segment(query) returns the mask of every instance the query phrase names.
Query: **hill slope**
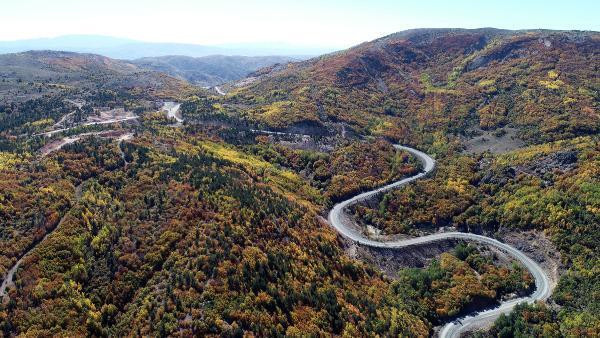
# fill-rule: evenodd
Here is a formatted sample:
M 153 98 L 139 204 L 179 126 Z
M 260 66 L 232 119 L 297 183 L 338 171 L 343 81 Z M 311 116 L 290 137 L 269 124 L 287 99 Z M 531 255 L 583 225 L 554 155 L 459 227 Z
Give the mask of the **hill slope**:
M 411 134 L 423 134 L 443 130 L 456 135 L 465 135 L 470 128 L 494 130 L 506 126 L 517 128 L 522 139 L 535 142 L 595 133 L 600 129 L 598 72 L 600 41 L 600 33 L 591 32 L 533 31 L 508 31 L 492 29 L 463 30 L 459 29 L 424 29 L 398 33 L 336 53 L 295 64 L 263 76 L 261 80 L 233 92 L 229 99 L 232 107 L 250 108 L 250 116 L 273 126 L 284 127 L 304 121 L 330 125 L 340 121 L 362 133 L 402 139 Z
M 447 229 L 480 233 L 511 243 L 542 265 L 557 285 L 548 305 L 520 306 L 518 311 L 496 323 L 489 335 L 598 336 L 600 326 L 598 221 L 600 217 L 600 141 L 598 131 L 598 34 L 577 32 L 517 32 L 485 29 L 477 30 L 420 30 L 398 33 L 348 50 L 299 63 L 261 69 L 224 97 L 211 96 L 181 80 L 127 63 L 90 55 L 55 52 L 37 52 L 3 56 L 1 86 L 7 94 L 0 104 L 0 279 L 12 278 L 0 308 L 1 336 L 415 336 L 435 336 L 435 328 L 462 315 L 532 291 L 531 276 L 501 252 L 451 241 L 404 251 L 371 250 L 343 240 L 321 219 L 333 203 L 418 172 L 421 164 L 405 152 L 395 150 L 389 139 L 412 145 L 435 156 L 437 170 L 420 181 L 354 206 L 350 211 L 364 233 L 382 239 L 388 236 L 416 236 Z M 522 138 L 511 147 L 494 147 L 505 154 L 482 153 L 466 147 L 494 136 L 494 140 Z M 136 118 L 125 122 L 85 126 L 80 123 L 113 112 Z M 158 110 L 170 101 L 172 115 Z M 271 128 L 291 130 L 294 134 L 275 133 Z M 183 123 L 167 118 L 177 113 Z
M 0 98 L 4 104 L 14 101 L 23 101 L 49 94 L 69 91 L 96 90 L 102 89 L 125 90 L 141 93 L 175 93 L 192 89 L 187 82 L 158 72 L 146 70 L 125 61 L 111 59 L 100 55 L 50 51 L 34 51 L 30 52 L 0 55 Z
M 549 305 L 523 306 L 510 316 L 497 321 L 489 336 L 520 332 L 535 336 L 597 336 L 600 328 L 598 293 L 600 282 L 596 276 L 600 265 L 594 255 L 598 250 L 600 195 L 599 187 L 600 131 L 600 33 L 571 31 L 509 31 L 493 29 L 420 29 L 393 34 L 346 50 L 259 74 L 222 98 L 219 109 L 234 116 L 239 115 L 280 130 L 304 133 L 320 129 L 322 134 L 337 134 L 340 138 L 381 137 L 412 145 L 435 156 L 439 164 L 434 175 L 409 187 L 385 194 L 354 208 L 354 214 L 365 231 L 379 236 L 412 235 L 445 230 L 449 228 L 501 237 L 505 241 L 514 243 L 544 265 L 557 284 Z M 424 276 L 405 279 L 420 286 Z M 416 287 L 421 295 L 431 292 L 429 287 Z M 412 295 L 413 289 L 409 288 L 402 292 Z M 346 177 L 349 186 L 353 177 Z

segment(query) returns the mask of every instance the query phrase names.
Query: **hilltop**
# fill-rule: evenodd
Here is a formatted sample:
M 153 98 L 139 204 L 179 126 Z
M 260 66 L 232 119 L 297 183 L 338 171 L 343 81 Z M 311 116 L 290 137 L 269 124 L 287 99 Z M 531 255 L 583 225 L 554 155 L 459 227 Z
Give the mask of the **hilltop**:
M 194 90 L 186 81 L 180 80 L 162 73 L 146 70 L 128 62 L 113 59 L 98 55 L 55 51 L 31 51 L 22 53 L 0 55 L 0 97 L 3 103 L 7 103 L 41 97 L 46 94 L 55 94 L 69 92 L 88 92 L 98 90 L 104 90 L 127 91 L 141 95 L 147 94 L 161 96 Z

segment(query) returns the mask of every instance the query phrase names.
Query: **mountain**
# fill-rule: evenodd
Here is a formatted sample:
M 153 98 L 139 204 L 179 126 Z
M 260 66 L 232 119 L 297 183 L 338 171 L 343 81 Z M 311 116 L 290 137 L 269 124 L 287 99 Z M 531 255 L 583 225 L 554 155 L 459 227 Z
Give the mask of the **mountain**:
M 87 78 L 89 85 L 97 85 L 90 76 L 106 75 L 113 83 L 118 80 L 124 85 L 144 85 L 159 82 L 170 77 L 205 87 L 218 85 L 227 82 L 240 80 L 249 74 L 262 68 L 277 64 L 295 61 L 295 59 L 281 56 L 261 57 L 226 56 L 212 56 L 197 58 L 181 56 L 172 56 L 152 58 L 145 58 L 132 61 L 118 60 L 94 54 L 87 54 L 68 52 L 46 51 L 32 51 L 28 52 L 0 55 L 0 78 L 27 81 L 47 81 L 51 80 L 80 81 L 79 86 L 83 85 L 83 80 Z M 164 76 L 159 73 L 165 74 L 171 76 Z
M 182 56 L 168 56 L 133 60 L 132 63 L 142 68 L 162 72 L 188 81 L 201 86 L 213 86 L 242 79 L 251 73 L 265 67 L 297 61 L 297 59 L 283 56 L 268 56 L 254 57 L 232 56 L 215 55 L 197 58 Z
M 544 303 L 520 306 L 508 316 L 499 318 L 484 337 L 524 334 L 530 336 L 597 336 L 600 323 L 598 293 L 600 289 L 598 252 L 600 208 L 600 103 L 600 33 L 585 31 L 556 31 L 542 30 L 512 31 L 484 28 L 480 29 L 420 29 L 400 32 L 342 51 L 262 72 L 251 81 L 238 82 L 236 89 L 219 101 L 219 113 L 247 118 L 272 130 L 305 134 L 334 135 L 350 143 L 357 135 L 367 140 L 382 139 L 416 147 L 436 158 L 435 174 L 424 180 L 358 204 L 351 212 L 364 231 L 376 237 L 403 234 L 411 236 L 450 229 L 489 235 L 520 248 L 542 265 L 555 284 L 552 296 Z M 416 300 L 415 308 L 433 312 L 432 321 L 454 311 L 438 303 L 453 293 L 465 292 L 464 280 L 447 289 L 439 284 L 440 266 L 447 266 L 443 258 L 425 270 L 412 270 L 411 275 L 401 274 L 397 286 L 407 298 L 419 298 L 430 292 L 438 293 L 425 302 Z M 356 178 L 345 175 L 332 178 L 331 184 L 340 188 L 357 187 Z M 389 255 L 382 259 L 381 268 L 387 272 Z M 300 166 L 312 175 L 309 164 Z
M 220 128 L 229 124 L 195 124 L 196 118 L 215 108 L 215 99 L 202 90 L 164 74 L 141 70 L 133 64 L 96 55 L 46 51 L 0 55 L 0 88 L 7 90 L 11 101 L 0 101 L 0 336 L 26 335 L 107 336 L 181 335 L 186 336 L 290 336 L 338 334 L 383 334 L 397 316 L 409 321 L 408 326 L 394 328 L 392 332 L 428 334 L 430 326 L 412 310 L 404 310 L 395 304 L 391 283 L 371 267 L 346 256 L 335 233 L 321 219 L 320 210 L 327 207 L 329 190 L 337 196 L 337 186 L 327 187 L 329 167 L 341 176 L 350 162 L 363 188 L 416 171 L 416 165 L 386 142 L 375 142 L 376 151 L 359 142 L 343 147 L 330 156 L 316 153 L 301 157 L 313 162 L 318 159 L 322 174 L 315 180 L 302 177 L 299 163 L 287 168 L 258 154 L 273 153 L 258 143 L 247 125 L 229 132 Z M 185 123 L 174 123 L 160 107 L 178 110 Z M 360 329 L 346 328 L 346 320 L 361 312 L 366 315 L 352 319 Z M 230 125 L 244 121 L 231 118 Z
M 0 53 L 15 53 L 33 50 L 54 50 L 98 54 L 117 59 L 136 59 L 146 57 L 156 57 L 172 55 L 182 55 L 192 57 L 199 57 L 213 55 L 232 55 L 249 56 L 282 55 L 294 57 L 303 57 L 317 55 L 332 51 L 334 49 L 297 46 L 276 43 L 264 44 L 243 44 L 216 46 L 207 46 L 191 44 L 173 43 L 163 43 L 145 42 L 128 39 L 91 35 L 71 35 L 52 38 L 35 39 L 12 41 L 0 41 Z
M 0 42 L 0 53 L 15 53 L 33 50 L 49 50 L 66 51 L 86 53 L 92 53 L 98 50 L 109 50 L 137 42 L 134 40 L 104 36 L 86 35 L 70 35 L 53 38 L 47 38 L 31 39 L 11 41 L 4 41 Z
M 455 135 L 465 135 L 470 130 L 497 130 L 505 127 L 516 128 L 521 138 L 531 143 L 597 133 L 600 129 L 598 85 L 597 81 L 600 41 L 600 34 L 596 32 L 562 31 L 510 31 L 494 29 L 421 29 L 397 33 L 342 51 L 278 68 L 255 81 L 247 83 L 229 99 L 237 106 L 241 104 L 250 107 L 255 119 L 275 127 L 285 127 L 298 123 L 311 123 L 325 126 L 343 122 L 351 130 L 372 135 L 386 136 L 398 140 L 412 140 L 442 130 Z
M 130 62 L 91 54 L 47 51 L 0 55 L 0 336 L 75 336 L 341 337 L 436 336 L 445 324 L 464 325 L 463 315 L 488 316 L 487 309 L 546 290 L 552 295 L 534 304 L 521 304 L 475 336 L 597 337 L 600 326 L 599 234 L 600 194 L 599 33 L 570 31 L 512 31 L 489 29 L 423 29 L 401 32 L 317 58 L 262 68 L 234 84 L 227 95 L 214 95 L 186 81 Z M 503 250 L 467 240 L 448 239 L 400 248 L 372 247 L 374 241 L 411 239 L 444 232 L 464 232 L 490 237 L 524 253 L 541 271 Z M 366 191 L 378 192 L 344 208 L 344 226 L 365 245 L 344 237 L 324 218 L 336 203 Z M 399 142 L 424 152 L 435 160 L 435 169 L 426 174 L 417 152 L 395 147 Z M 416 176 L 412 183 L 384 191 L 376 188 Z M 183 78 L 189 67 L 176 65 Z
M 82 72 L 104 71 L 125 74 L 140 70 L 132 64 L 122 61 L 98 55 L 56 51 L 34 51 L 19 53 L 0 55 L 0 70 L 5 74 L 18 71 L 23 71 L 18 75 L 25 75 L 26 79 L 37 77 L 42 77 L 46 72 L 50 73 L 49 76 L 54 76 L 67 75 Z

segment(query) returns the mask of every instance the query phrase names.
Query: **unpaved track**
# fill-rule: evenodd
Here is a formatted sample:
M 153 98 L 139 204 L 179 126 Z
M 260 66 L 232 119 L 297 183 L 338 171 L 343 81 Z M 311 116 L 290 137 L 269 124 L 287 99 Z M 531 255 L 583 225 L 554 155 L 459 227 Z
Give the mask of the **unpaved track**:
M 87 122 L 80 125 L 75 126 L 68 128 L 64 128 L 36 134 L 32 135 L 34 136 L 45 136 L 49 137 L 57 133 L 74 129 L 80 127 L 109 124 L 129 121 L 138 119 L 140 117 L 136 116 L 131 116 L 129 117 L 122 118 L 116 119 L 111 119 L 103 121 Z
M 46 240 L 46 238 L 59 228 L 66 218 L 69 213 L 68 211 L 61 219 L 56 227 L 50 231 L 28 251 L 18 259 L 16 263 L 9 269 L 3 278 L 2 284 L 0 286 L 0 303 L 7 297 L 7 290 L 14 285 L 13 279 L 16 272 L 22 263 L 24 258 L 28 255 L 41 243 Z M 68 137 L 64 139 L 54 147 L 42 151 L 42 157 L 46 156 L 46 155 L 61 148 L 65 145 L 78 141 L 81 137 L 93 135 L 100 135 L 104 132 L 99 132 L 97 133 L 86 133 L 72 137 Z M 123 141 L 131 140 L 134 134 L 129 132 L 121 135 L 116 138 L 118 142 L 117 146 L 120 152 L 120 155 L 127 167 L 128 164 L 125 155 L 121 147 Z M 82 183 L 76 187 L 75 196 L 76 203 L 80 200 L 82 192 L 83 183 Z
M 69 213 L 68 211 L 61 219 L 55 228 L 50 231 L 38 242 L 34 244 L 32 248 L 20 257 L 17 261 L 7 272 L 3 277 L 2 284 L 0 284 L 0 303 L 7 297 L 7 290 L 14 285 L 13 279 L 16 272 L 22 263 L 24 258 L 32 252 L 36 247 L 61 226 Z M 106 134 L 108 132 L 97 132 L 85 133 L 68 137 L 58 140 L 55 144 L 51 144 L 41 150 L 41 157 L 43 158 L 52 152 L 60 149 L 66 145 L 76 142 L 83 137 L 90 136 L 94 136 Z M 116 137 L 118 149 L 126 167 L 128 165 L 126 158 L 121 146 L 123 141 L 129 140 L 133 138 L 133 133 L 127 132 Z M 85 122 L 82 126 L 98 125 L 121 122 L 138 119 L 138 116 L 128 116 L 128 117 L 117 119 L 111 119 L 103 121 Z M 78 127 L 66 128 L 33 135 L 34 136 L 51 136 L 56 133 Z M 181 105 L 174 103 L 168 112 L 179 121 L 176 115 Z M 76 204 L 80 199 L 84 182 L 76 187 L 75 194 Z
M 117 146 L 119 150 L 120 154 L 121 157 L 124 163 L 125 167 L 127 167 L 129 163 L 127 162 L 125 153 L 123 150 L 122 145 L 123 141 L 129 140 L 133 138 L 133 133 L 128 133 L 121 136 L 117 139 L 118 141 Z
M 15 264 L 11 267 L 3 278 L 2 284 L 0 286 L 0 302 L 4 300 L 4 298 L 8 296 L 7 293 L 8 288 L 14 286 L 13 277 L 17 270 L 23 262 L 24 258 L 32 252 L 38 245 L 44 241 L 55 231 L 60 227 L 65 220 L 68 215 L 70 211 L 67 211 L 63 217 L 60 220 L 56 227 L 45 234 L 45 236 L 38 242 L 34 244 L 32 248 L 20 257 Z M 76 187 L 75 192 L 75 205 L 80 199 L 82 194 L 83 182 Z
M 40 149 L 41 156 L 42 158 L 48 155 L 53 152 L 57 151 L 61 149 L 65 146 L 76 142 L 80 140 L 85 137 L 94 136 L 99 136 L 107 139 L 114 138 L 118 141 L 119 149 L 122 142 L 126 140 L 130 140 L 133 136 L 132 132 L 123 133 L 115 135 L 110 133 L 119 133 L 113 130 L 108 131 L 94 132 L 84 133 L 56 140 L 46 145 Z
M 335 205 L 330 212 L 328 218 L 330 224 L 342 235 L 362 245 L 381 248 L 403 248 L 421 245 L 437 241 L 449 239 L 459 239 L 478 242 L 497 247 L 512 256 L 523 264 L 531 273 L 535 279 L 536 291 L 530 296 L 501 303 L 499 307 L 474 315 L 470 315 L 445 325 L 440 332 L 440 337 L 458 337 L 469 329 L 483 327 L 488 325 L 503 313 L 509 313 L 518 303 L 525 302 L 531 303 L 537 300 L 546 300 L 552 293 L 549 277 L 540 266 L 516 248 L 489 237 L 467 233 L 455 232 L 440 233 L 416 238 L 383 242 L 370 239 L 355 227 L 350 226 L 351 220 L 344 210 L 351 205 L 367 199 L 375 195 L 392 189 L 401 187 L 430 173 L 435 167 L 435 162 L 431 157 L 424 153 L 409 147 L 394 145 L 396 149 L 408 151 L 419 159 L 424 164 L 424 171 L 418 174 L 368 192 L 363 193 Z

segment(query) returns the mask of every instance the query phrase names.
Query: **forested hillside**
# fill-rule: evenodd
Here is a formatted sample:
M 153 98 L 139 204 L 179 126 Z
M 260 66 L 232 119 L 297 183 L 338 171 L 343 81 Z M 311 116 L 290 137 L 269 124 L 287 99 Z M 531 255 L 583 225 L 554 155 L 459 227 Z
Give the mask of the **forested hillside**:
M 505 31 L 492 29 L 464 30 L 431 29 L 401 32 L 343 51 L 304 62 L 292 64 L 285 69 L 265 75 L 263 79 L 233 92 L 227 101 L 232 108 L 275 127 L 283 127 L 302 122 L 311 121 L 325 126 L 340 123 L 360 133 L 387 137 L 413 144 L 431 144 L 443 135 L 468 137 L 484 130 L 499 130 L 506 126 L 517 128 L 519 139 L 536 143 L 597 133 L 600 126 L 598 111 L 598 73 L 600 38 L 599 33 L 542 31 Z
M 223 101 L 223 109 L 282 130 L 298 129 L 308 125 L 312 128 L 380 137 L 416 146 L 436 156 L 439 162 L 435 175 L 412 186 L 385 194 L 376 201 L 354 207 L 353 211 L 361 224 L 374 227 L 389 235 L 400 233 L 416 235 L 451 227 L 464 231 L 499 235 L 509 241 L 533 230 L 533 239 L 549 237 L 560 256 L 553 268 L 560 279 L 547 316 L 533 322 L 527 318 L 511 329 L 521 332 L 554 334 L 595 336 L 600 328 L 598 313 L 598 250 L 600 190 L 598 164 L 600 109 L 598 72 L 600 65 L 600 36 L 597 32 L 509 31 L 490 29 L 466 30 L 425 29 L 400 32 L 347 50 L 289 66 L 285 69 L 264 74 L 262 79 L 230 93 Z M 497 325 L 496 334 L 509 324 L 504 321 Z
M 452 240 L 428 247 L 391 250 L 380 266 L 371 262 L 383 254 L 341 238 L 324 218 L 335 202 L 421 172 L 424 166 L 409 153 L 392 147 L 396 143 L 411 145 L 434 156 L 438 164 L 431 175 L 353 206 L 350 211 L 362 233 L 383 238 L 403 238 L 450 230 L 485 234 L 517 247 L 542 266 L 556 285 L 548 302 L 521 306 L 476 336 L 597 336 L 600 332 L 599 230 L 600 218 L 599 59 L 600 35 L 590 32 L 477 30 L 419 30 L 402 32 L 319 58 L 259 71 L 224 96 L 214 96 L 182 80 L 103 57 L 68 53 L 40 52 L 0 56 L 0 276 L 1 280 L 0 331 L 5 336 L 432 336 L 454 319 L 533 292 L 534 277 L 519 263 L 495 248 Z
M 89 90 L 126 91 L 132 94 L 152 94 L 160 97 L 165 94 L 176 95 L 192 88 L 189 84 L 164 74 L 144 70 L 128 62 L 116 60 L 97 55 L 50 51 L 33 51 L 24 53 L 0 55 L 0 103 L 4 105 L 16 102 L 21 102 L 41 97 L 45 94 L 55 94 L 66 93 L 74 97 Z M 5 107 L 2 112 L 8 112 Z

